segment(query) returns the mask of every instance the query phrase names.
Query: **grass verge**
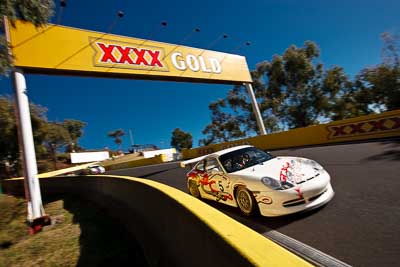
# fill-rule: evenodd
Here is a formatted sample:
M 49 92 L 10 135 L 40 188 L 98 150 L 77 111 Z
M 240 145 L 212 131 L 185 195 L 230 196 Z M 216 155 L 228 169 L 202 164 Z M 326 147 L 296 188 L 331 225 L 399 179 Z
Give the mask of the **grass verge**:
M 44 200 L 46 213 L 50 214 L 57 223 L 50 226 L 45 227 L 43 231 L 35 235 L 28 235 L 26 221 L 26 205 L 24 200 L 10 196 L 0 194 L 0 266 L 121 266 L 148 266 L 139 245 L 119 223 L 107 216 L 103 210 L 94 204 L 85 200 L 65 196 Z

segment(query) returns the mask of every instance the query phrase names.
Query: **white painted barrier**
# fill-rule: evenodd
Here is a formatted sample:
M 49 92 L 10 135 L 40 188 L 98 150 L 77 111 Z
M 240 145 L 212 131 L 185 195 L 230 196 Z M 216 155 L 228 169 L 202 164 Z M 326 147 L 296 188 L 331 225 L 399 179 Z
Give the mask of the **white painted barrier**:
M 151 158 L 156 156 L 157 155 L 161 155 L 161 154 L 165 155 L 165 159 L 166 161 L 170 161 L 174 160 L 174 154 L 176 153 L 176 149 L 175 148 L 171 148 L 169 149 L 156 150 L 150 151 L 146 151 L 142 152 L 145 159 L 146 158 Z
M 109 152 L 107 151 L 99 151 L 97 152 L 86 152 L 74 153 L 70 153 L 71 161 L 71 163 L 78 163 L 93 162 L 105 160 L 109 158 L 110 158 Z

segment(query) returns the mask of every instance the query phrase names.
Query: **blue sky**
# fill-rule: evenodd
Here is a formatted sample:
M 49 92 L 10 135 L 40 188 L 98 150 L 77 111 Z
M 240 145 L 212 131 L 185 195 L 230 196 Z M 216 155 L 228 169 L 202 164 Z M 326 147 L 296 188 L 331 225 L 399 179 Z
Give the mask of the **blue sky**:
M 380 63 L 382 45 L 380 34 L 385 31 L 400 32 L 400 1 L 392 0 L 373 1 L 369 0 L 360 1 L 284 0 L 245 1 L 241 0 L 221 1 L 216 0 L 188 1 L 179 0 L 167 1 L 88 1 L 67 1 L 68 5 L 64 10 L 60 24 L 97 31 L 105 32 L 115 19 L 118 10 L 124 11 L 125 16 L 116 23 L 111 32 L 115 34 L 141 38 L 201 48 L 207 48 L 221 33 L 227 33 L 230 37 L 215 44 L 211 49 L 218 51 L 230 53 L 234 52 L 245 56 L 250 69 L 254 69 L 256 64 L 264 60 L 270 60 L 274 54 L 281 54 L 292 44 L 300 46 L 307 40 L 312 40 L 320 46 L 322 63 L 328 68 L 337 65 L 342 66 L 350 76 L 357 74 L 362 68 Z M 77 119 L 86 122 L 85 135 L 80 141 L 80 145 L 88 149 L 117 148 L 111 138 L 107 137 L 107 132 L 120 128 L 133 131 L 134 142 L 141 144 L 151 143 L 164 148 L 169 147 L 172 131 L 177 127 L 192 134 L 195 147 L 203 136 L 201 132 L 210 121 L 209 103 L 225 96 L 232 86 L 205 84 L 74 77 L 38 75 L 27 75 L 28 94 L 32 102 L 48 107 L 48 120 Z M 12 94 L 12 81 L 8 78 L 0 77 L 0 94 Z M 123 140 L 123 147 L 127 148 L 130 144 L 128 133 Z M 202 30 L 186 38 L 197 26 Z M 51 22 L 57 22 L 60 13 L 57 11 Z M 160 27 L 161 21 L 168 21 L 168 27 Z M 251 41 L 250 47 L 242 45 L 247 41 Z

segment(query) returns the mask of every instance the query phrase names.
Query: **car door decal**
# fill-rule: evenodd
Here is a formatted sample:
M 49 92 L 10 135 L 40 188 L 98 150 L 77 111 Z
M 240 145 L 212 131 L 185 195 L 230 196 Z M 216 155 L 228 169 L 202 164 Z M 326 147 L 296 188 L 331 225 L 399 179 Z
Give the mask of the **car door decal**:
M 233 200 L 233 196 L 229 193 L 224 190 L 229 187 L 230 182 L 228 178 L 220 174 L 214 174 L 210 175 L 206 172 L 202 171 L 197 171 L 190 175 L 191 178 L 197 178 L 201 188 L 205 193 L 213 196 L 216 198 L 216 202 L 221 200 L 225 201 L 229 200 Z M 216 179 L 219 175 L 220 176 L 227 181 L 227 185 L 224 187 L 221 180 L 217 183 Z

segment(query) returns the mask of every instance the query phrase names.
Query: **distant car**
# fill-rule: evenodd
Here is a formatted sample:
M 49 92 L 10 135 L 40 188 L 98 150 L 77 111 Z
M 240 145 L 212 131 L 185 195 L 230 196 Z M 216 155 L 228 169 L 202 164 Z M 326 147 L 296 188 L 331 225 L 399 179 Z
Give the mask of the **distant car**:
M 324 168 L 315 161 L 309 159 L 297 157 L 276 157 L 255 147 L 246 145 L 247 146 L 239 146 L 223 150 L 198 158 L 182 162 L 182 166 L 199 161 L 187 175 L 187 186 L 190 193 L 194 197 L 214 200 L 231 206 L 238 207 L 246 216 L 258 211 L 261 215 L 270 217 L 284 215 L 315 208 L 326 204 L 335 196 L 330 181 L 330 176 Z
M 102 166 L 98 164 L 93 164 L 95 165 L 91 165 L 87 168 L 89 172 L 89 174 L 100 174 L 105 173 L 105 168 Z

